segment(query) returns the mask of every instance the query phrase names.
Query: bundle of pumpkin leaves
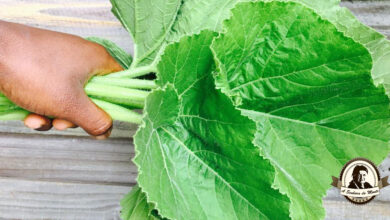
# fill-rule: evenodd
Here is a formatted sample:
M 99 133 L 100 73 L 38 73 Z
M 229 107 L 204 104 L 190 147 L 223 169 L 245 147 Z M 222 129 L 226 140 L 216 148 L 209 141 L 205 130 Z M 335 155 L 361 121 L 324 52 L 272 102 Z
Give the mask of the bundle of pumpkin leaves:
M 114 13 L 131 35 L 135 43 L 133 61 L 111 42 L 98 39 L 128 70 L 101 78 L 92 79 L 92 82 L 130 88 L 138 82 L 135 78 L 154 72 L 157 78 L 154 83 L 143 81 L 137 91 L 146 93 L 137 100 L 124 89 L 118 96 L 105 98 L 103 108 L 110 104 L 124 109 L 118 118 L 118 111 L 108 112 L 116 119 L 131 117 L 127 103 L 144 107 L 142 100 L 146 99 L 142 122 L 134 138 L 136 153 L 134 161 L 138 168 L 138 184 L 122 201 L 121 219 L 322 219 L 325 215 L 322 200 L 330 186 L 332 175 L 337 176 L 345 162 L 357 157 L 365 157 L 378 164 L 389 154 L 390 122 L 389 99 L 387 95 L 390 90 L 390 44 L 384 36 L 362 24 L 346 9 L 339 6 L 338 0 L 250 1 L 226 0 L 111 0 Z M 141 118 L 133 116 L 131 122 L 139 122 Z

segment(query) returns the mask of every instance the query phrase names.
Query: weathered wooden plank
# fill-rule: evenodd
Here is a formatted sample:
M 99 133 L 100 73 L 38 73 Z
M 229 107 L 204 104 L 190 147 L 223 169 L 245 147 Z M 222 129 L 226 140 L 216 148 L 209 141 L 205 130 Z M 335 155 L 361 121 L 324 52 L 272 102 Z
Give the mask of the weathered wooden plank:
M 0 133 L 0 176 L 27 179 L 46 180 L 64 182 L 83 182 L 100 184 L 105 183 L 124 185 L 130 185 L 134 184 L 137 171 L 136 167 L 130 162 L 130 158 L 134 155 L 131 138 L 122 139 L 114 138 L 103 141 L 99 141 L 86 137 L 67 137 L 54 135 L 50 136 Z
M 324 201 L 324 205 L 327 211 L 325 219 L 332 220 L 346 220 L 344 219 L 353 220 L 381 220 L 390 219 L 390 214 L 389 203 L 383 203 L 375 200 L 367 204 L 363 205 L 354 205 L 349 202 L 344 200 L 345 201 Z
M 130 191 L 131 188 L 126 186 L 102 185 L 95 185 L 76 183 L 64 183 L 40 181 L 35 181 L 6 178 L 0 178 L 0 219 L 77 219 L 84 220 L 119 219 L 119 202 L 123 195 Z

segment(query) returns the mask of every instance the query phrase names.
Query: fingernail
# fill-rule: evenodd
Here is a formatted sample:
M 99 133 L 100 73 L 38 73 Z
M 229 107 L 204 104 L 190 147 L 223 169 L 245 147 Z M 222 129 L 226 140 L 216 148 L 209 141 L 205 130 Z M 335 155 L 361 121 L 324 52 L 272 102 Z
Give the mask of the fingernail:
M 69 127 L 65 124 L 58 123 L 55 127 L 57 130 L 63 131 L 67 129 Z
M 41 131 L 45 131 L 50 129 L 52 125 L 51 124 L 51 120 L 48 118 L 44 116 L 32 113 L 25 118 L 24 123 L 26 127 L 36 130 Z
M 34 130 L 40 129 L 43 125 L 42 121 L 38 120 L 31 120 L 29 121 L 27 126 L 31 128 L 32 129 L 36 129 Z

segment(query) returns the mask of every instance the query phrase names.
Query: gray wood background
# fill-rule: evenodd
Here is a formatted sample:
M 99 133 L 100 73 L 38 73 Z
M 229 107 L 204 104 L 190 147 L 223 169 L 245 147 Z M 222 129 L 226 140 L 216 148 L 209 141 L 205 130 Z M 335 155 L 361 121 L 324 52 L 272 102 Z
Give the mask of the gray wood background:
M 42 133 L 33 131 L 23 127 L 22 122 L 0 122 L 0 219 L 80 219 L 84 220 L 119 219 L 119 201 L 124 194 L 128 192 L 135 183 L 137 172 L 135 167 L 130 161 L 134 154 L 131 136 L 135 133 L 136 127 L 125 123 L 115 123 L 112 138 L 105 141 L 96 141 L 88 137 L 79 129 L 75 129 L 64 132 L 52 131 Z M 0 19 L 73 34 L 85 37 L 90 36 L 104 37 L 113 41 L 131 53 L 132 45 L 130 37 L 120 24 L 110 12 L 110 4 L 108 0 L 0 0 Z M 327 213 L 327 219 L 390 219 L 390 187 L 382 190 L 380 195 L 372 202 L 363 206 L 352 205 L 339 195 L 338 191 L 334 189 L 329 190 L 324 202 Z M 343 2 L 342 5 L 351 9 L 361 21 L 390 37 L 390 0 L 384 1 L 365 1 Z M 390 176 L 390 156 L 380 166 L 381 174 Z

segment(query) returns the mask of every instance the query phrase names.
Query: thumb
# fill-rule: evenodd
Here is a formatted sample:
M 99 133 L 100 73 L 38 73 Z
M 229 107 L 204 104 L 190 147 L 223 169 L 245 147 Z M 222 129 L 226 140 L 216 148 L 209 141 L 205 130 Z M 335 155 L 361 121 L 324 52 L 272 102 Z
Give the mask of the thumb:
M 112 120 L 110 116 L 106 112 L 100 108 L 90 100 L 83 91 L 79 97 L 75 106 L 75 111 L 71 111 L 71 113 L 67 119 L 77 125 L 84 129 L 89 134 L 96 137 L 98 139 L 105 139 L 110 135 L 112 127 Z

